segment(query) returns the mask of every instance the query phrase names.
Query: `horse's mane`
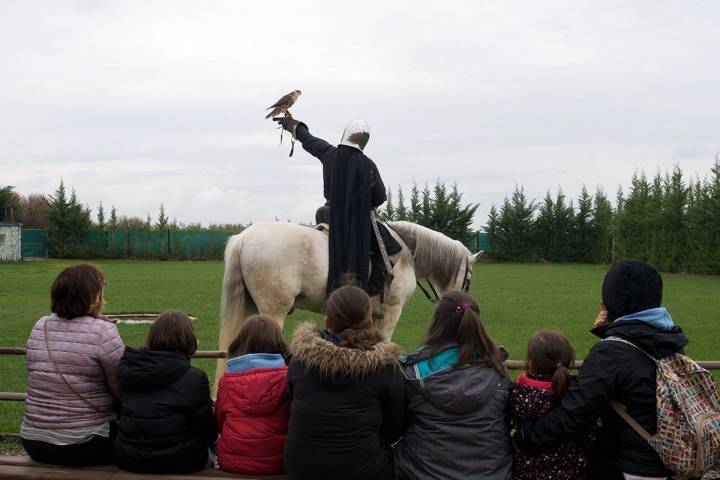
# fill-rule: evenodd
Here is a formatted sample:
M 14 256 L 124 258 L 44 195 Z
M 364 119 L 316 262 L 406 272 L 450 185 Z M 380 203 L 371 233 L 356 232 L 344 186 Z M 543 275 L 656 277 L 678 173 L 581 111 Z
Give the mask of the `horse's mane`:
M 464 267 L 464 263 L 470 253 L 468 249 L 459 241 L 451 239 L 443 234 L 423 226 L 408 221 L 394 221 L 388 223 L 391 228 L 396 231 L 413 253 L 416 278 L 432 278 L 440 285 L 448 285 L 457 277 L 460 269 Z

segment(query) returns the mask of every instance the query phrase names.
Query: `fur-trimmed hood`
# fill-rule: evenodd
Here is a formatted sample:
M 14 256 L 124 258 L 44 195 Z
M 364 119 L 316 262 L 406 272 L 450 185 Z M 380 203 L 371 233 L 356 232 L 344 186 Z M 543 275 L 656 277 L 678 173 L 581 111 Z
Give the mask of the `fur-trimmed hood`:
M 388 366 L 399 366 L 399 357 L 402 349 L 396 344 L 389 342 L 381 342 L 377 344 L 370 350 L 364 350 L 337 346 L 333 343 L 322 338 L 318 327 L 314 323 L 306 322 L 299 325 L 294 332 L 290 349 L 293 360 L 301 362 L 309 370 L 315 372 L 324 383 L 330 383 L 337 387 L 343 387 L 374 374 Z

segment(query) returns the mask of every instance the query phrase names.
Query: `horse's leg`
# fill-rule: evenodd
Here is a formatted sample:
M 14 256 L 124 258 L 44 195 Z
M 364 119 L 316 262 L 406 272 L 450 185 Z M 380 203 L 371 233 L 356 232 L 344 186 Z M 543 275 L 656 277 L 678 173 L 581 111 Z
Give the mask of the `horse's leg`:
M 287 315 L 294 306 L 298 288 L 288 279 L 278 279 L 274 282 L 269 283 L 265 285 L 272 285 L 272 287 L 264 290 L 264 295 L 253 296 L 256 305 L 259 313 L 273 318 L 278 324 L 282 330 L 284 325 L 284 321 Z
M 383 319 L 376 324 L 376 328 L 385 341 L 390 341 L 403 309 L 403 303 L 389 305 L 385 303 Z

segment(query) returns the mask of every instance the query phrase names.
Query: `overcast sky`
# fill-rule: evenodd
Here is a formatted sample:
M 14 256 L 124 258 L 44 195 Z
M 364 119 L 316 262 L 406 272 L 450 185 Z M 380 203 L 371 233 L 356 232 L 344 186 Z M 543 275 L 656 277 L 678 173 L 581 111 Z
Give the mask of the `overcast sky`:
M 480 203 L 475 225 L 484 225 L 491 204 L 501 202 L 517 185 L 523 185 L 529 197 L 541 199 L 549 188 L 575 197 L 584 183 L 592 191 L 601 184 L 613 198 L 619 184 L 627 185 L 636 168 L 651 174 L 677 164 L 689 175 L 706 175 L 720 146 L 720 4 L 716 1 L 554 1 L 384 2 L 99 1 L 5 1 L 0 2 L 0 185 L 14 185 L 19 193 L 52 193 L 62 177 L 91 208 L 115 205 L 121 214 L 156 217 L 161 201 L 170 215 L 183 222 L 247 223 L 277 218 L 308 222 L 322 199 L 321 164 L 300 148 L 288 159 L 289 144 L 278 147 L 279 133 L 264 115 L 264 109 L 293 88 L 304 92 L 292 112 L 316 135 L 337 144 L 346 123 L 353 118 L 366 118 L 373 134 L 365 152 L 377 163 L 386 185 L 410 188 L 413 182 L 456 181 L 466 201 Z

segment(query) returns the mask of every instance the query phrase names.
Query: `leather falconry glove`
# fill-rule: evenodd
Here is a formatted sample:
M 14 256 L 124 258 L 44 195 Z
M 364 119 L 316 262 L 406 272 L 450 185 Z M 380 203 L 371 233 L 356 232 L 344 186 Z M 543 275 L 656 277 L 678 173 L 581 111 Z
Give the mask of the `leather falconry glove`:
M 291 133 L 295 138 L 295 134 L 297 126 L 301 124 L 305 125 L 304 123 L 297 120 L 291 117 L 274 117 L 273 121 L 277 122 L 283 129 Z

